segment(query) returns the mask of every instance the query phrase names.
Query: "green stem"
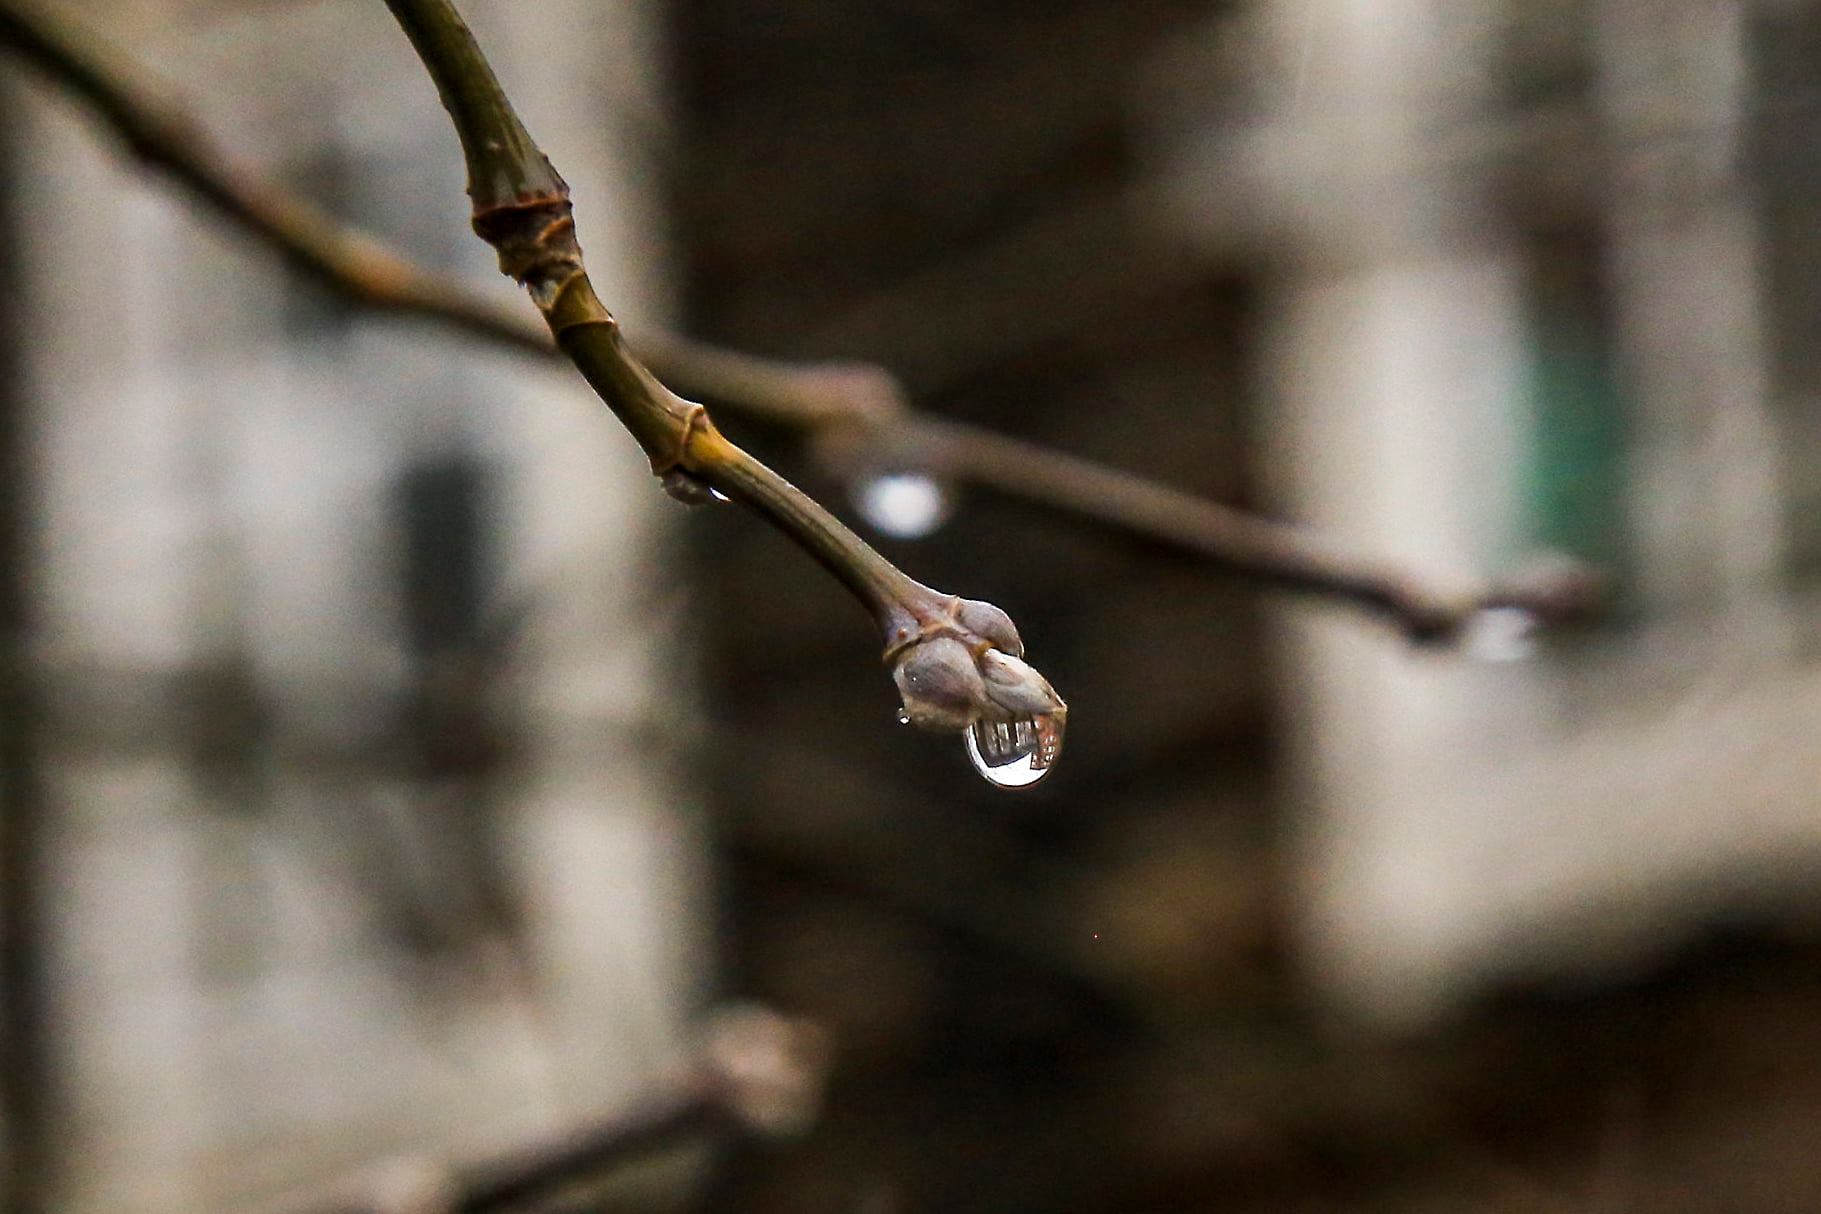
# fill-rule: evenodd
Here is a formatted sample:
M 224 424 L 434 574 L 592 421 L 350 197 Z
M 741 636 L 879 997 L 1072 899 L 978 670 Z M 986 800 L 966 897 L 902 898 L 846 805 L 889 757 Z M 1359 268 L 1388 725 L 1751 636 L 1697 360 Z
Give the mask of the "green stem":
M 567 187 L 519 119 L 472 34 L 448 0 L 386 0 L 391 11 L 432 76 L 442 102 L 457 127 L 468 169 L 468 189 L 477 214 L 494 207 L 551 196 L 567 196 Z

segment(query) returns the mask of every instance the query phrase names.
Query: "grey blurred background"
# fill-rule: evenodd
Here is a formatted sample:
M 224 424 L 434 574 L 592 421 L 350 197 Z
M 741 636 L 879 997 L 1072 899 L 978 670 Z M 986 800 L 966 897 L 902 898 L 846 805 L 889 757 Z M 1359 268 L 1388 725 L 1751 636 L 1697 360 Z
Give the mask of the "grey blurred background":
M 564 373 L 349 312 L 143 174 L 44 82 L 0 60 L 0 404 L 5 1092 L 13 1191 L 52 1211 L 295 1209 L 385 1161 L 475 1159 L 625 1103 L 669 1074 L 709 1007 L 752 998 L 825 1024 L 837 1048 L 827 1108 L 804 1139 L 703 1157 L 581 1207 L 857 1214 L 1238 1211 L 1810 1211 L 1821 1208 L 1821 758 L 1815 574 L 1821 570 L 1820 5 L 1796 0 L 1051 0 L 1046 4 L 478 0 L 463 5 L 529 124 L 571 182 L 594 275 L 616 312 L 777 357 L 873 359 L 901 374 L 921 405 L 1313 527 L 1447 583 L 1560 553 L 1609 571 L 1615 605 L 1595 627 L 1542 636 L 1512 615 L 1481 619 L 1459 652 L 1422 652 L 1350 611 L 1265 593 L 1176 555 L 979 490 L 820 451 L 789 432 L 727 425 L 930 584 L 1004 605 L 1072 709 L 1065 759 L 1039 789 L 1008 797 L 973 776 L 958 743 L 901 730 L 864 616 L 778 535 L 729 507 L 686 511 L 654 492 L 636 449 Z M 243 159 L 433 264 L 513 299 L 466 226 L 459 154 L 430 88 L 378 2 L 115 1 L 80 15 L 171 83 Z

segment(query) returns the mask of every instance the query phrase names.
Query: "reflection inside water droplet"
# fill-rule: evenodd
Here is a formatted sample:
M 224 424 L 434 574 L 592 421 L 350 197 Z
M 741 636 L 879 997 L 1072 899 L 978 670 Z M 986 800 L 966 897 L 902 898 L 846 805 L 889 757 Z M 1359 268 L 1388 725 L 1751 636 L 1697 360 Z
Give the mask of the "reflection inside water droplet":
M 1466 653 L 1482 662 L 1508 663 L 1526 660 L 1536 652 L 1539 622 L 1533 613 L 1517 607 L 1492 607 L 1475 612 L 1467 622 L 1462 644 Z
M 1064 718 L 1054 715 L 1043 715 L 1011 721 L 978 721 L 965 733 L 965 747 L 972 765 L 989 783 L 1002 788 L 1018 788 L 1033 785 L 1049 773 L 1059 756 L 1063 739 Z
M 731 498 L 720 490 L 716 488 L 711 487 L 709 491 L 712 497 L 717 501 L 724 503 L 731 502 Z
M 895 538 L 914 539 L 926 536 L 942 525 L 948 517 L 950 505 L 942 486 L 930 477 L 919 473 L 895 472 L 866 478 L 855 490 L 856 506 L 871 527 Z

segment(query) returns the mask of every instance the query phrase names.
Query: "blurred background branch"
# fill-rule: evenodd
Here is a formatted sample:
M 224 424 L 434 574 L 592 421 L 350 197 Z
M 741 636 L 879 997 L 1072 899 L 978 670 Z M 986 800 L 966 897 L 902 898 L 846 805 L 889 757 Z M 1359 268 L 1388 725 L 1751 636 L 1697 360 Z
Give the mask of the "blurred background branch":
M 642 326 L 631 329 L 633 347 L 660 380 L 686 395 L 707 399 L 733 414 L 805 433 L 840 467 L 870 462 L 927 470 L 1193 555 L 1237 576 L 1348 605 L 1385 618 L 1416 642 L 1452 642 L 1484 611 L 1516 610 L 1542 628 L 1589 618 L 1602 602 L 1604 583 L 1596 571 L 1565 561 L 1538 562 L 1525 576 L 1492 584 L 1443 586 L 1352 552 L 1310 531 L 1220 504 L 1133 474 L 979 427 L 918 413 L 890 371 L 865 363 L 783 363 Z M 91 105 L 142 161 L 166 172 L 224 219 L 280 252 L 305 273 L 362 308 L 426 321 L 506 349 L 553 355 L 557 351 L 537 326 L 508 313 L 457 280 L 430 272 L 214 150 L 203 129 L 190 115 L 153 95 L 130 68 L 37 0 L 0 0 L 0 41 Z
M 575 1124 L 475 1162 L 444 1164 L 428 1159 L 400 1159 L 347 1184 L 345 1194 L 306 1207 L 316 1214 L 490 1214 L 582 1206 L 621 1172 L 664 1154 L 741 1135 L 779 1140 L 802 1134 L 814 1123 L 827 1077 L 829 1043 L 821 1029 L 761 1007 L 724 1007 L 707 1019 L 698 1053 L 683 1076 L 611 1114 Z

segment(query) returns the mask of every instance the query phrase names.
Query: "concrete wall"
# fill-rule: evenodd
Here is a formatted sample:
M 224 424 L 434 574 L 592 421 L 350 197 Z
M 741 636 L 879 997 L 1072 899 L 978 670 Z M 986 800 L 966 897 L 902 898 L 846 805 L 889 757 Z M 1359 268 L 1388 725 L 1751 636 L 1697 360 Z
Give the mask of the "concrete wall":
M 316 1187 L 384 1156 L 484 1151 L 622 1099 L 675 1057 L 681 1021 L 701 994 L 699 842 L 675 741 L 692 708 L 678 625 L 682 592 L 665 571 L 668 512 L 633 445 L 569 375 L 404 326 L 352 320 L 290 283 L 280 267 L 124 161 L 81 113 L 42 91 L 25 108 L 27 230 L 62 234 L 27 245 L 28 365 L 41 456 L 40 655 L 57 710 L 50 755 L 56 1047 L 62 1085 L 63 1209 L 181 1211 L 237 1208 Z M 312 188 L 339 183 L 331 202 L 357 221 L 525 307 L 467 231 L 457 146 L 426 79 L 378 4 L 70 6 L 164 76 L 247 161 Z M 617 310 L 654 320 L 668 307 L 655 172 L 662 92 L 653 6 L 464 4 L 530 123 L 576 189 L 590 263 Z M 452 527 L 475 533 L 453 584 L 474 608 L 435 636 L 450 586 L 412 589 L 412 546 L 446 549 Z M 425 514 L 400 505 L 425 482 L 444 486 Z

